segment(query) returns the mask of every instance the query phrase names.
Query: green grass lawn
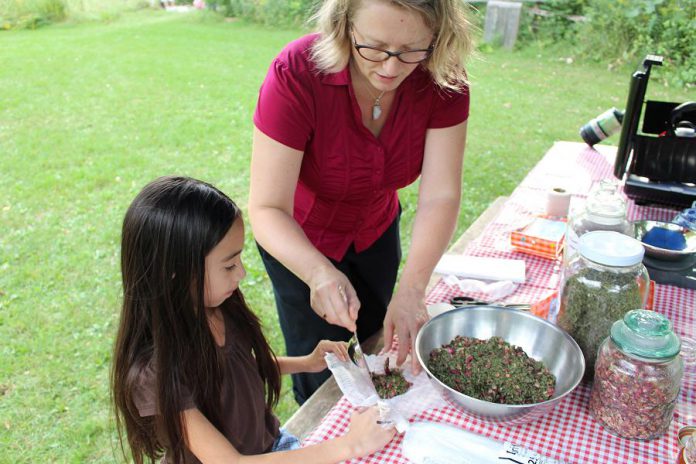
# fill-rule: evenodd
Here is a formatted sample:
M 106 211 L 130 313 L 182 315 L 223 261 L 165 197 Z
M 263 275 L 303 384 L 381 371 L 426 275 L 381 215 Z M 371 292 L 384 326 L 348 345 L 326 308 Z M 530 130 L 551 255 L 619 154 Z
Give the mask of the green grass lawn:
M 112 343 L 119 313 L 119 245 L 121 220 L 128 204 L 145 183 L 163 174 L 185 174 L 214 183 L 246 208 L 252 115 L 258 89 L 273 56 L 301 31 L 272 29 L 238 22 L 221 22 L 204 15 L 183 15 L 151 11 L 124 15 L 113 22 L 55 26 L 35 31 L 0 32 L 0 300 L 0 462 L 114 462 L 116 450 L 109 403 L 108 380 Z M 508 194 L 555 140 L 578 140 L 577 128 L 610 106 L 623 107 L 630 70 L 610 72 L 601 67 L 565 63 L 563 52 L 529 48 L 520 52 L 486 51 L 470 67 L 473 97 L 465 169 L 463 203 L 457 232 L 462 232 L 495 197 Z M 249 275 L 243 285 L 249 302 L 261 316 L 276 352 L 284 352 L 269 283 L 248 232 L 245 258 Z M 415 204 L 415 185 L 401 192 L 404 205 L 404 247 L 408 245 Z M 277 415 L 286 420 L 295 409 L 287 383 Z M 676 101 L 696 98 L 677 90 L 657 86 L 648 90 Z

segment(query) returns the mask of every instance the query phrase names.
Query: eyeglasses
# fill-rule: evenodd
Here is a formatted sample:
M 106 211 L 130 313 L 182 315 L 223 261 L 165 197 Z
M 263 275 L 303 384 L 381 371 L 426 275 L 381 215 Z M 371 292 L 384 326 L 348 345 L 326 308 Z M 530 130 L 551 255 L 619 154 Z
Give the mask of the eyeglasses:
M 359 44 L 357 43 L 353 30 L 351 33 L 354 47 L 360 56 L 365 59 L 372 62 L 382 62 L 387 60 L 391 57 L 395 57 L 400 61 L 407 64 L 414 64 L 422 62 L 428 59 L 434 50 L 433 46 L 428 47 L 427 49 L 407 50 L 408 51 L 395 52 L 365 45 Z

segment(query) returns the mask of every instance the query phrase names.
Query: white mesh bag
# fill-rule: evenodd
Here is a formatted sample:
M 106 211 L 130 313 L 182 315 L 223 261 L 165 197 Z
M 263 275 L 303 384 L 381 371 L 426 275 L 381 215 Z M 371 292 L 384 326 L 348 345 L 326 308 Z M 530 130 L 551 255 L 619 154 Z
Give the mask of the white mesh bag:
M 334 355 L 330 353 L 325 356 L 327 364 L 343 394 L 355 407 L 367 407 L 377 404 L 382 414 L 382 420 L 391 421 L 396 427 L 399 432 L 405 431 L 408 426 L 408 420 L 426 410 L 445 406 L 446 404 L 439 389 L 429 380 L 426 373 L 422 370 L 417 376 L 412 373 L 410 356 L 400 368 L 405 379 L 412 384 L 407 392 L 390 399 L 379 399 L 367 374 L 350 361 L 345 362 L 341 361 Z M 371 372 L 378 374 L 383 374 L 385 361 L 389 356 L 390 366 L 396 366 L 396 355 L 366 355 L 365 359 Z

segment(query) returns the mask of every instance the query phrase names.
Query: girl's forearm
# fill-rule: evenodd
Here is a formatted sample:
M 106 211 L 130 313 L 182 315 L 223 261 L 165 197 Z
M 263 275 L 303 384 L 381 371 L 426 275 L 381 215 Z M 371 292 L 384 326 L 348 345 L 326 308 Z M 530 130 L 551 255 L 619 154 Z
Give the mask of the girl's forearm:
M 283 464 L 289 462 L 300 462 L 304 464 L 330 464 L 337 463 L 366 454 L 355 445 L 351 444 L 347 436 L 342 436 L 334 439 L 322 442 L 318 444 L 295 450 L 274 452 L 261 455 L 247 456 L 241 456 L 237 462 L 240 464 Z
M 286 356 L 277 357 L 277 364 L 281 375 L 286 375 L 304 372 L 308 372 L 308 356 L 296 356 L 292 357 Z
M 366 454 L 368 450 L 363 448 L 346 435 L 311 446 L 295 450 L 245 456 L 239 453 L 223 434 L 218 431 L 198 409 L 194 408 L 184 411 L 184 418 L 187 434 L 186 438 L 187 446 L 200 461 L 205 464 L 238 464 L 242 463 L 255 464 L 283 464 L 289 462 L 300 462 L 310 464 L 327 464 L 336 463 Z

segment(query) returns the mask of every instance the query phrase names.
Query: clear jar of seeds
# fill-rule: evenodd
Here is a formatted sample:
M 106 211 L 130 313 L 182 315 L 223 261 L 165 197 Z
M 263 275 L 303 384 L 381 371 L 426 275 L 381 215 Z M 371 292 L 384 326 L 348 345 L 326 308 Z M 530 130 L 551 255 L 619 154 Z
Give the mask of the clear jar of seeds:
M 579 241 L 578 252 L 564 268 L 560 292 L 560 306 L 557 323 L 574 338 L 582 350 L 586 363 L 585 378 L 593 377 L 596 355 L 600 344 L 609 334 L 612 324 L 623 317 L 630 310 L 644 307 L 649 289 L 649 277 L 646 269 L 642 263 L 644 249 L 641 243 L 631 237 L 612 231 L 592 231 L 582 236 Z
M 679 355 L 680 341 L 673 331 L 671 322 L 659 313 L 643 310 L 632 310 L 623 319 L 615 322 L 611 329 L 611 335 L 601 345 L 595 368 L 594 382 L 590 398 L 590 413 L 609 431 L 624 438 L 640 440 L 650 440 L 661 436 L 668 430 L 679 392 L 683 368 L 682 361 Z

